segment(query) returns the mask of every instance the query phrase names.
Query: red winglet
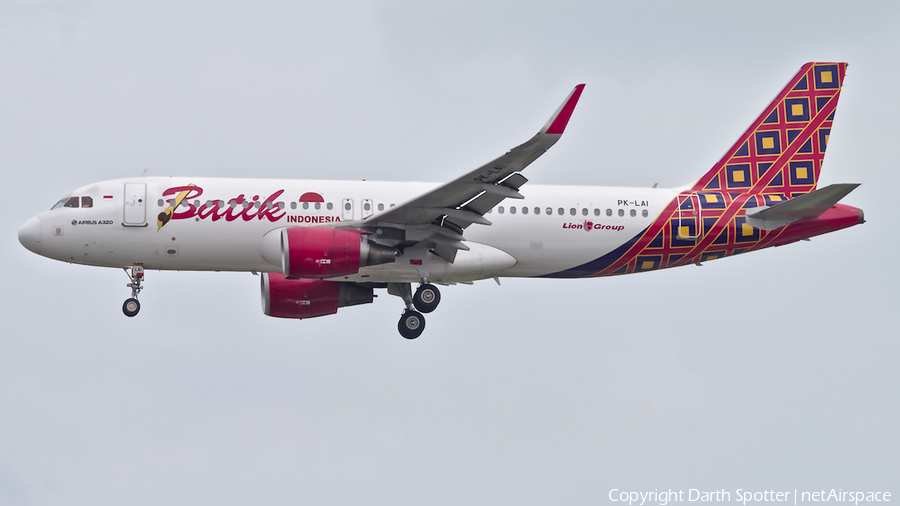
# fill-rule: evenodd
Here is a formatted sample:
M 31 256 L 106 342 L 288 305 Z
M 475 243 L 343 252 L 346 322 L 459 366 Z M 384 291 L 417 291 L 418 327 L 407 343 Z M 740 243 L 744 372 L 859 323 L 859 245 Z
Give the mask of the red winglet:
M 546 126 L 544 133 L 549 134 L 562 134 L 564 131 L 578 101 L 583 91 L 585 84 L 579 84 L 574 89 L 566 100 Z

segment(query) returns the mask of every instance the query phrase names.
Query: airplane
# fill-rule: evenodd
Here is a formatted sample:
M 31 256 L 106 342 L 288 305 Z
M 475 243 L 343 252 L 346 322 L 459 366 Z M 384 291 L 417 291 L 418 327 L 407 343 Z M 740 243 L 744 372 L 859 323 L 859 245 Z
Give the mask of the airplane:
M 695 264 L 803 240 L 864 223 L 863 210 L 838 202 L 859 184 L 836 184 L 816 189 L 847 63 L 810 62 L 801 69 L 717 163 L 694 183 L 676 188 L 599 187 L 527 185 L 521 172 L 561 138 L 586 85 L 578 84 L 536 135 L 498 158 L 447 183 L 204 178 L 200 177 L 137 177 L 95 183 L 77 189 L 25 223 L 17 235 L 22 245 L 34 253 L 64 262 L 125 269 L 132 293 L 123 305 L 123 314 L 133 318 L 140 310 L 139 296 L 147 270 L 239 271 L 260 274 L 263 313 L 271 317 L 302 319 L 335 314 L 339 308 L 373 302 L 376 288 L 403 299 L 404 307 L 397 329 L 404 338 L 415 339 L 423 333 L 426 314 L 436 310 L 442 298 L 438 286 L 509 277 L 577 278 L 622 275 Z

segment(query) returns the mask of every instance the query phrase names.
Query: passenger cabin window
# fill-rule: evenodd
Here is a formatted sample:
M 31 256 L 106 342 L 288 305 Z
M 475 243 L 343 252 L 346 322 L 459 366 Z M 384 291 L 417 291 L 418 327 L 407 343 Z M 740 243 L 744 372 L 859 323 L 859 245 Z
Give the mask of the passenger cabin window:
M 522 214 L 528 214 L 528 208 L 523 206 L 522 210 Z
M 534 210 L 534 214 L 539 215 L 540 213 L 541 212 L 539 207 L 535 207 Z
M 618 216 L 623 217 L 625 213 L 623 209 L 619 209 L 618 212 Z
M 608 216 L 612 216 L 613 214 L 613 210 L 608 208 L 606 211 L 606 215 Z
M 327 210 L 332 210 L 333 208 L 333 204 L 329 202 L 326 206 Z
M 504 208 L 503 206 L 499 206 L 497 209 L 499 214 L 504 214 L 505 209 Z
M 510 213 L 512 214 L 516 214 L 516 208 L 515 206 L 511 206 L 510 209 Z
M 647 216 L 648 218 L 648 212 L 647 210 L 643 210 L 642 212 L 642 216 L 646 218 Z
M 630 215 L 631 217 L 635 217 L 637 213 L 636 214 L 636 210 L 632 209 L 631 211 L 630 209 Z
M 377 207 L 379 212 L 384 210 L 384 205 L 383 203 L 379 203 Z
M 308 202 L 304 202 L 302 203 L 302 207 L 304 210 L 308 210 L 309 208 L 309 204 Z
M 596 208 L 594 210 L 594 215 L 596 216 L 600 216 L 601 212 L 600 209 Z

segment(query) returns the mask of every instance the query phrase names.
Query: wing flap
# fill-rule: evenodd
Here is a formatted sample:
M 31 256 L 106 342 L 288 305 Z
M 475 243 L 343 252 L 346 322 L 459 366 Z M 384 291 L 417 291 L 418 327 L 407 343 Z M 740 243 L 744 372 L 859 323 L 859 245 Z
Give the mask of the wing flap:
M 502 181 L 498 186 L 512 188 L 510 189 L 517 190 L 529 180 L 519 173 L 513 173 L 507 178 Z
M 502 196 L 485 192 L 467 204 L 464 209 L 480 214 L 486 214 L 491 209 L 506 198 Z

